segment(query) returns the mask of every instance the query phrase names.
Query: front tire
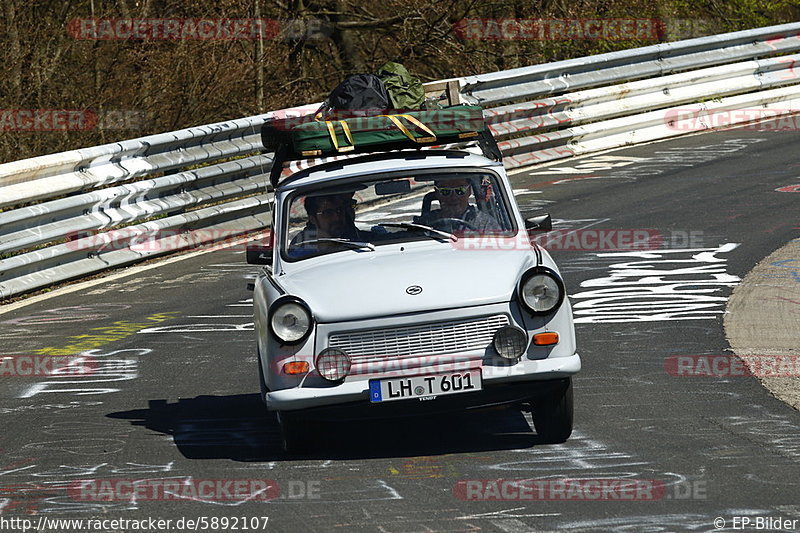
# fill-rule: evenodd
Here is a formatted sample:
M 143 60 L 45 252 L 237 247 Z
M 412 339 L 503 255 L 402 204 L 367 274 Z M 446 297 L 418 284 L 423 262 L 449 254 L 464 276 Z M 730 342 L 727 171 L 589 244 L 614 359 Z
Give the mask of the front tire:
M 544 443 L 549 444 L 564 443 L 572 433 L 574 408 L 572 382 L 572 378 L 568 378 L 566 386 L 561 390 L 539 399 L 533 401 L 533 408 L 532 417 L 537 434 Z
M 282 447 L 285 452 L 291 455 L 308 455 L 313 449 L 314 439 L 314 434 L 311 423 L 306 419 L 295 414 L 278 411 L 277 416 L 280 428 Z
M 266 408 L 266 395 L 268 391 L 265 381 L 265 377 L 261 361 L 260 352 L 257 352 L 258 375 L 260 388 L 260 398 L 262 403 Z

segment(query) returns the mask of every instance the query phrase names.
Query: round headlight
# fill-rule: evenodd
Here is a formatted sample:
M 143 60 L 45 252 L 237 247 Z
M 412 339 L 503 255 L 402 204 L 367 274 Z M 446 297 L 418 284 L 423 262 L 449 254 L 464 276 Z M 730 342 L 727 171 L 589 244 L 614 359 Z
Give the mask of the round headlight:
M 294 344 L 299 342 L 305 338 L 311 331 L 312 321 L 311 313 L 306 305 L 298 299 L 287 299 L 283 300 L 279 299 L 274 303 L 270 312 L 270 326 L 274 335 L 282 342 L 288 344 Z
M 498 354 L 503 357 L 509 359 L 518 359 L 524 352 L 527 346 L 527 334 L 522 330 L 512 326 L 504 326 L 495 333 L 493 340 L 493 345 Z
M 534 314 L 546 314 L 554 310 L 560 305 L 563 300 L 565 291 L 563 283 L 559 277 L 550 269 L 543 267 L 537 267 L 527 272 L 522 278 L 520 285 L 520 295 L 522 303 Z
M 326 348 L 317 356 L 315 364 L 317 370 L 322 377 L 330 381 L 338 381 L 343 379 L 349 374 L 351 367 L 351 361 L 348 355 L 344 351 L 334 348 Z

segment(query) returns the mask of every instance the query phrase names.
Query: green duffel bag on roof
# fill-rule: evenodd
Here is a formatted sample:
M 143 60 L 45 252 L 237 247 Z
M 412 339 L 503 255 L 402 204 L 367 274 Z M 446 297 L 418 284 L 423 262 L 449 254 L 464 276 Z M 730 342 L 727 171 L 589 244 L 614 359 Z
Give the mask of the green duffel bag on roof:
M 422 108 L 425 100 L 425 91 L 422 82 L 416 77 L 410 74 L 402 64 L 394 62 L 388 62 L 379 68 L 376 74 L 381 79 L 388 94 L 393 108 L 399 110 L 417 110 Z

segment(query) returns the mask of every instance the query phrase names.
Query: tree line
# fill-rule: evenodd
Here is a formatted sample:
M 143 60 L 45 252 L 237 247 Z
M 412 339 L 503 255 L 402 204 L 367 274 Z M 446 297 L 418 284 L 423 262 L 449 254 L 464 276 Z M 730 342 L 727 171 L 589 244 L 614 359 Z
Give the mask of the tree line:
M 3 22 L 0 40 L 4 57 L 0 73 L 0 163 L 250 115 L 321 100 L 346 74 L 373 71 L 386 61 L 399 61 L 424 81 L 490 72 L 663 42 L 798 20 L 800 0 L 501 0 L 239 0 L 4 0 L 0 13 Z

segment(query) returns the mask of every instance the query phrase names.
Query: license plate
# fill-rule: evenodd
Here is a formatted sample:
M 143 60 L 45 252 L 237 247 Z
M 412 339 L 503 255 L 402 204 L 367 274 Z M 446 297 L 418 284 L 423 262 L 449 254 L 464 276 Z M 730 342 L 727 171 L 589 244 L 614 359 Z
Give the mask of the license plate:
M 423 400 L 433 399 L 438 396 L 477 391 L 482 389 L 481 369 L 470 369 L 462 371 L 439 374 L 377 380 L 370 380 L 370 399 L 372 403 L 416 398 Z

